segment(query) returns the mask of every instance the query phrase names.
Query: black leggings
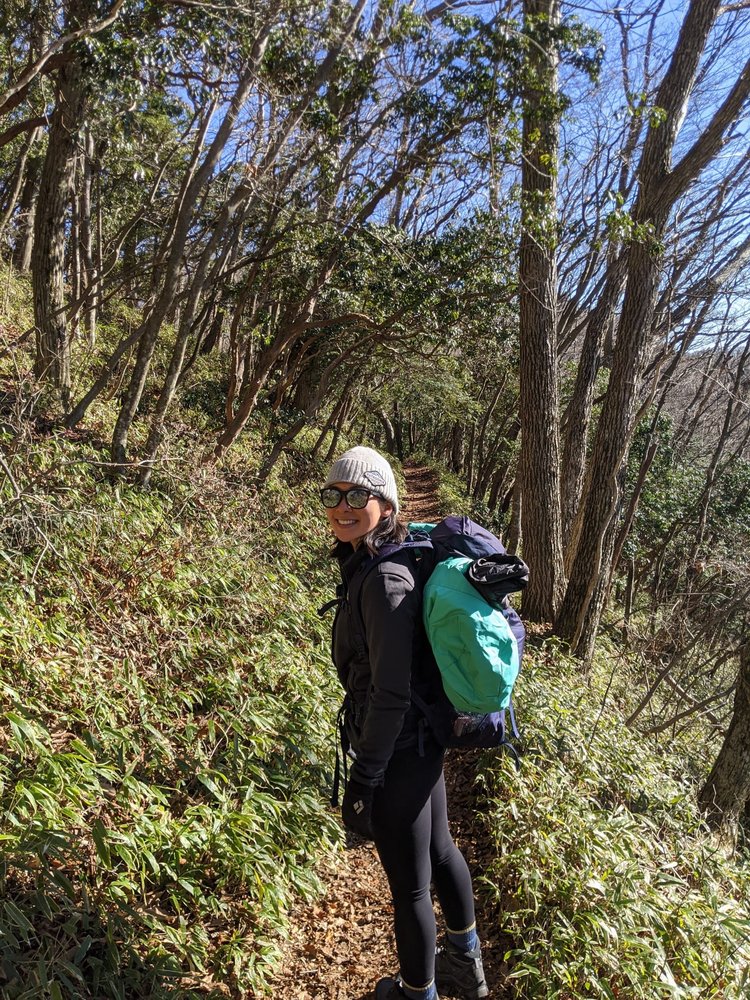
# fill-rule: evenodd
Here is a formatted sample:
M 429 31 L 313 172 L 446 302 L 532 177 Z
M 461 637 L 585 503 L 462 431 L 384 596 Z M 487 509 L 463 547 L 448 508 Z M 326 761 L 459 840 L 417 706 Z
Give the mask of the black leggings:
M 416 987 L 424 986 L 433 979 L 436 938 L 436 926 L 430 890 L 433 881 L 446 925 L 456 932 L 474 925 L 475 917 L 472 883 L 467 863 L 451 838 L 448 823 L 442 749 L 430 744 L 421 757 L 415 748 L 397 752 L 393 755 L 386 772 L 384 786 L 376 791 L 373 812 L 376 846 L 391 889 L 394 908 L 394 927 L 401 974 L 406 984 Z

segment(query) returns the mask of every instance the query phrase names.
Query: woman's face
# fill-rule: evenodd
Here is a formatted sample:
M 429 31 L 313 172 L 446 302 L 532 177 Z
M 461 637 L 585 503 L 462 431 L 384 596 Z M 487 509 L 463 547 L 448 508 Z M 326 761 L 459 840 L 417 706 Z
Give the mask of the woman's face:
M 391 504 L 374 496 L 370 497 L 366 506 L 360 509 L 354 509 L 349 506 L 343 495 L 336 508 L 325 508 L 326 514 L 333 533 L 339 541 L 352 543 L 356 546 L 359 540 L 375 528 L 381 519 L 391 513 L 393 509 Z M 339 482 L 332 484 L 343 492 L 356 485 L 349 482 Z

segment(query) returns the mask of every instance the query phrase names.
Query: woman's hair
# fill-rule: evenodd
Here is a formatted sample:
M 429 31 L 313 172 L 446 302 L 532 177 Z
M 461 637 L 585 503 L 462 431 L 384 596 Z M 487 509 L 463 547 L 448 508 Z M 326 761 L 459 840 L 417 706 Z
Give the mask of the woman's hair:
M 408 533 L 407 523 L 398 512 L 392 509 L 389 514 L 382 518 L 374 528 L 362 538 L 362 542 L 367 548 L 371 555 L 376 555 L 379 548 L 385 544 L 399 544 L 404 541 Z

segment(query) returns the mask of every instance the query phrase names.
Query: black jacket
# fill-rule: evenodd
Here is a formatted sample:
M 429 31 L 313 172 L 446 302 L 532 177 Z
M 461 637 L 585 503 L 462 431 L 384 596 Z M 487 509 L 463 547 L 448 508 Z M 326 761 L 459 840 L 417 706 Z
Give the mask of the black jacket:
M 367 571 L 360 587 L 360 619 L 364 626 L 364 647 L 347 597 L 355 574 L 364 572 L 364 564 L 371 558 L 365 549 L 352 550 L 350 546 L 340 546 L 339 560 L 345 594 L 334 621 L 332 652 L 338 675 L 347 696 L 346 731 L 357 759 L 350 772 L 355 779 L 371 785 L 381 783 L 393 751 L 418 744 L 425 720 L 411 701 L 412 686 L 423 689 L 438 672 L 422 623 L 422 585 L 414 555 L 407 550 L 394 553 Z

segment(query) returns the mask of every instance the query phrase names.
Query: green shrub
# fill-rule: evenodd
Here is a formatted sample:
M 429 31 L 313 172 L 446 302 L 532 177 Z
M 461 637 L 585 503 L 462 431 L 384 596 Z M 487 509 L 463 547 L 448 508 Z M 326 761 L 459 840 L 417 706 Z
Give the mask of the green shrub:
M 0 906 L 0 980 L 6 1000 L 29 996 L 90 997 L 222 995 L 225 989 L 262 991 L 271 971 L 291 903 L 318 890 L 314 867 L 340 839 L 339 827 L 325 805 L 331 766 L 332 709 L 338 698 L 329 664 L 326 628 L 314 611 L 328 593 L 330 571 L 319 557 L 326 548 L 308 497 L 275 484 L 261 500 L 244 487 L 239 454 L 226 474 L 193 468 L 190 482 L 175 477 L 171 491 L 113 487 L 99 477 L 91 448 L 51 437 L 15 457 L 13 486 L 7 476 L 1 486 L 7 502 L 0 517 L 0 548 L 6 571 L 0 583 L 0 712 L 0 780 L 3 902 Z
M 750 952 L 750 879 L 746 870 L 717 853 L 698 820 L 693 787 L 673 776 L 683 769 L 667 747 L 646 744 L 624 727 L 611 691 L 603 703 L 613 660 L 601 655 L 589 685 L 576 682 L 576 667 L 550 644 L 536 655 L 531 651 L 520 682 L 519 701 L 529 744 L 518 776 L 506 762 L 487 758 L 481 775 L 488 795 L 488 825 L 496 854 L 485 883 L 504 911 L 503 927 L 517 942 L 509 958 L 519 997 L 570 1000 L 581 997 L 689 1000 L 739 1000 L 747 995 Z

